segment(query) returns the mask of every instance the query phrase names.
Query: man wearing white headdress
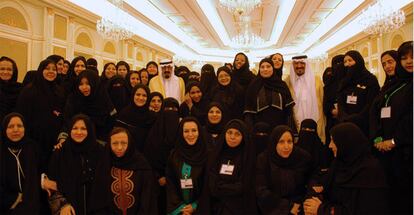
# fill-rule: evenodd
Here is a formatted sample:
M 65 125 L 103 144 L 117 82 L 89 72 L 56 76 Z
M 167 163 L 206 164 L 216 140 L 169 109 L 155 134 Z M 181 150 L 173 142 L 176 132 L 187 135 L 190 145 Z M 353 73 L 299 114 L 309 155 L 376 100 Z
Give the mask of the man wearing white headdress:
M 323 112 L 323 87 L 322 83 L 321 78 L 317 76 L 313 73 L 309 64 L 308 63 L 306 54 L 301 56 L 296 56 L 292 58 L 292 63 L 289 75 L 285 79 L 293 98 L 295 102 L 294 111 L 294 115 L 296 126 L 299 132 L 301 122 L 306 119 L 313 119 L 317 124 L 318 135 L 324 142 L 325 136 L 325 118 Z
M 183 79 L 174 75 L 174 65 L 172 60 L 168 59 L 164 59 L 160 61 L 161 72 L 155 77 L 150 80 L 149 85 L 151 92 L 158 92 L 162 94 L 164 98 L 171 97 L 177 99 L 181 104 L 184 100 L 185 90 L 185 84 Z

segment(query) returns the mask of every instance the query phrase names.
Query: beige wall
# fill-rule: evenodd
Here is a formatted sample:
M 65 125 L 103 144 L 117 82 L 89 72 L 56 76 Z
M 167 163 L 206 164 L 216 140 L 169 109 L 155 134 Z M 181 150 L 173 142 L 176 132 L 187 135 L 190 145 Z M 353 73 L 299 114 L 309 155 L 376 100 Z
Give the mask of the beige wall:
M 8 56 L 16 60 L 19 70 L 19 81 L 23 80 L 25 73 L 29 70 L 36 69 L 41 60 L 52 54 L 58 54 L 63 56 L 70 61 L 79 54 L 89 57 L 93 57 L 97 59 L 100 72 L 103 68 L 104 62 L 116 62 L 120 60 L 124 60 L 136 68 L 144 67 L 147 62 L 151 60 L 159 61 L 161 58 L 171 57 L 171 53 L 134 36 L 132 40 L 118 42 L 105 40 L 99 35 L 95 29 L 96 20 L 99 18 L 92 15 L 86 11 L 73 5 L 69 6 L 67 1 L 51 0 L 0 0 L 0 56 Z

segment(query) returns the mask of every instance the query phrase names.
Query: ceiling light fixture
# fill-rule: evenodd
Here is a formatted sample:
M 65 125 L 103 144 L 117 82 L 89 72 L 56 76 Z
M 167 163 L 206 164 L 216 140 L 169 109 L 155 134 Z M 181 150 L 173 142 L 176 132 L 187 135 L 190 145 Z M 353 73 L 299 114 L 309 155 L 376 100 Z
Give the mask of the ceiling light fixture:
M 232 46 L 235 48 L 246 49 L 251 49 L 262 45 L 265 41 L 259 36 L 246 30 L 244 32 L 237 35 L 231 39 Z
M 97 31 L 100 35 L 106 39 L 111 39 L 116 41 L 123 40 L 131 38 L 133 34 L 129 25 L 125 20 L 127 20 L 123 16 L 121 12 L 122 8 L 123 0 L 108 0 L 113 4 L 114 4 L 116 9 L 113 12 L 113 14 L 102 17 L 101 20 L 98 20 L 96 26 Z
M 260 0 L 219 0 L 220 5 L 225 8 L 231 13 L 236 13 L 240 15 L 245 14 L 245 15 L 250 14 L 253 10 L 261 5 L 262 1 Z
M 384 33 L 388 33 L 393 31 L 399 28 L 405 24 L 405 16 L 404 12 L 400 9 L 395 9 L 392 3 L 388 4 L 384 1 L 380 0 L 374 4 L 367 8 L 362 14 L 361 18 L 360 23 L 364 28 L 364 32 L 371 34 L 378 34 L 382 35 Z

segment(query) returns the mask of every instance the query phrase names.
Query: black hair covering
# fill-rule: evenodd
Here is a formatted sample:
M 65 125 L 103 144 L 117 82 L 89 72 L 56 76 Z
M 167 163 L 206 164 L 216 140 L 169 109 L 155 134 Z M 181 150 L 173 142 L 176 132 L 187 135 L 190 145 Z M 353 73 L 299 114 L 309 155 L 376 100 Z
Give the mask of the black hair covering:
M 270 136 L 271 128 L 269 124 L 265 122 L 258 122 L 254 124 L 252 134 L 252 141 L 255 145 L 256 149 L 256 153 L 257 155 L 263 152 L 267 148 L 269 136 Z
M 245 110 L 257 112 L 258 108 L 257 99 L 259 92 L 263 87 L 266 89 L 279 92 L 282 96 L 282 101 L 284 102 L 283 107 L 284 109 L 286 104 L 293 104 L 293 99 L 291 95 L 288 87 L 286 83 L 274 72 L 273 72 L 272 76 L 268 78 L 263 78 L 260 74 L 259 70 L 259 75 L 255 78 L 249 86 L 246 92 L 246 97 Z M 266 58 L 261 60 L 259 66 L 264 63 L 269 63 L 273 68 L 273 63 L 270 58 Z
M 280 53 L 274 53 L 276 54 L 272 54 L 270 57 L 270 59 L 274 58 L 272 57 L 276 55 L 280 55 L 282 59 L 282 64 L 280 68 L 274 68 L 274 71 L 279 78 L 282 78 L 283 74 L 284 59 L 282 54 Z
M 21 149 L 27 140 L 27 135 L 24 135 L 21 140 L 17 141 L 19 142 L 14 142 L 10 140 L 7 136 L 6 132 L 8 125 L 13 117 L 19 117 L 22 122 L 24 127 L 26 127 L 25 120 L 24 122 L 24 118 L 21 114 L 14 112 L 7 114 L 2 121 L 2 128 L 3 128 L 1 132 L 1 143 L 6 147 L 14 149 Z
M 276 151 L 276 146 L 278 143 L 280 139 L 285 132 L 289 132 L 291 134 L 292 140 L 292 144 L 294 144 L 293 141 L 293 133 L 290 127 L 285 125 L 279 125 L 274 128 L 269 138 L 269 142 L 268 146 L 267 151 L 270 161 L 275 163 L 280 167 L 286 167 L 293 166 L 298 164 L 298 160 L 302 160 L 304 158 L 302 157 L 307 157 L 308 162 L 310 160 L 310 156 L 306 152 L 301 149 L 294 146 L 293 147 L 292 151 L 288 158 L 284 158 L 279 155 Z
M 386 76 L 386 78 L 383 87 L 381 89 L 380 93 L 386 90 L 393 84 L 392 82 L 396 81 L 396 73 L 398 57 L 398 52 L 394 50 L 389 50 L 382 53 L 380 59 L 382 62 L 382 58 L 386 55 L 388 55 L 392 57 L 396 62 L 395 72 L 393 76 L 390 76 L 384 72 Z
M 339 90 L 340 91 L 351 85 L 351 86 L 355 85 L 361 80 L 363 80 L 371 76 L 371 73 L 366 69 L 365 64 L 364 58 L 362 56 L 358 51 L 353 50 L 346 52 L 345 56 L 350 56 L 355 62 L 355 64 L 349 67 L 345 67 L 346 73 L 344 78 L 340 84 L 338 91 Z
M 242 201 L 242 205 L 237 205 L 237 207 L 241 207 L 242 211 L 237 212 L 248 214 L 252 214 L 256 213 L 256 209 L 255 190 L 251 188 L 254 186 L 254 178 L 252 175 L 255 169 L 256 156 L 255 147 L 250 141 L 250 135 L 246 124 L 242 120 L 234 119 L 228 122 L 219 138 L 218 142 L 214 150 L 209 157 L 208 165 L 209 179 L 209 184 L 210 192 L 216 191 L 221 192 L 217 190 L 217 186 L 222 179 L 219 173 L 221 165 L 220 160 L 221 156 L 228 156 L 233 157 L 240 156 L 241 158 L 240 163 L 235 164 L 242 168 L 239 180 L 241 183 Z M 226 133 L 231 127 L 239 131 L 242 135 L 242 142 L 238 146 L 233 148 L 229 147 L 226 141 L 225 136 Z
M 226 115 L 227 112 L 222 104 L 217 102 L 210 102 L 206 109 L 207 111 L 207 115 L 209 114 L 208 113 L 212 107 L 217 107 L 221 112 L 221 119 L 219 123 L 217 124 L 212 124 L 208 119 L 208 115 L 206 121 L 206 128 L 208 133 L 213 134 L 219 134 L 221 133 L 223 129 L 225 124 L 226 124 L 228 119 Z
M 332 84 L 334 80 L 334 75 L 332 69 L 332 67 L 328 67 L 324 70 L 323 75 L 323 80 L 324 86 L 327 86 Z
M 238 82 L 242 87 L 247 87 L 252 80 L 253 80 L 255 76 L 254 75 L 250 70 L 249 68 L 250 66 L 248 56 L 241 52 L 236 54 L 233 63 L 233 72 L 232 70 L 234 81 Z M 246 60 L 245 63 L 241 68 L 237 69 L 235 64 L 236 58 L 238 55 L 242 55 L 244 56 Z
M 37 88 L 43 93 L 50 99 L 49 101 L 53 107 L 60 107 L 63 102 L 62 99 L 63 94 L 62 90 L 58 87 L 56 80 L 56 77 L 53 81 L 49 81 L 44 78 L 43 74 L 43 70 L 46 69 L 49 64 L 51 64 L 55 65 L 55 63 L 51 60 L 47 60 L 47 59 L 40 62 L 38 69 L 35 73 L 34 79 L 33 81 L 33 85 Z
M 306 119 L 301 122 L 301 125 L 299 135 L 299 139 L 297 143 L 297 147 L 298 146 L 305 150 L 312 155 L 313 148 L 323 143 L 322 142 L 317 134 L 317 123 L 312 119 Z M 306 129 L 310 129 L 311 130 L 306 130 Z
M 184 82 L 187 84 L 191 82 L 199 82 L 200 80 L 200 74 L 198 72 L 192 71 L 193 72 L 189 72 L 187 76 L 187 82 Z
M 7 57 L 4 56 L 0 58 L 0 62 L 5 61 L 9 61 L 12 65 L 12 76 L 10 80 L 6 81 L 0 79 L 0 121 L 2 120 L 5 115 L 9 113 L 15 108 L 18 97 L 22 88 L 22 84 L 21 84 L 17 82 L 18 72 L 17 66 L 15 62 L 11 59 Z
M 153 168 L 157 171 L 159 175 L 164 176 L 165 174 L 165 168 L 167 159 L 170 153 L 170 150 L 174 148 L 178 134 L 179 118 L 179 104 L 177 100 L 171 97 L 168 97 L 163 100 L 163 104 L 159 115 L 156 121 L 152 127 L 147 137 L 147 141 L 144 150 L 144 154 L 150 163 Z
M 127 84 L 128 80 L 119 75 L 114 75 L 107 83 L 108 94 L 117 111 L 120 112 L 124 108 L 130 103 L 130 97 L 133 96 L 132 92 L 132 87 L 128 86 L 130 84 Z
M 60 60 L 62 60 L 64 61 L 65 60 L 62 56 L 54 54 L 55 55 L 51 55 L 46 58 L 55 62 L 56 65 Z
M 352 123 L 342 123 L 333 127 L 330 132 L 337 149 L 337 155 L 330 169 L 330 181 L 340 187 L 365 188 L 378 188 L 386 186 L 385 175 L 378 161 L 370 154 L 370 146 L 368 138 L 364 134 L 359 127 Z
M 212 89 L 217 86 L 217 78 L 215 73 L 214 68 L 211 64 L 205 64 L 201 69 L 200 88 L 203 93 L 204 91 L 204 95 L 207 100 L 210 101 L 212 96 Z
M 157 63 L 153 61 L 151 61 L 147 63 L 146 66 L 147 71 L 149 69 L 147 68 L 151 65 L 154 65 L 157 69 L 157 74 L 153 75 L 155 74 L 150 74 L 148 71 L 148 81 L 150 81 L 153 77 L 157 76 L 159 72 L 159 68 Z
M 184 82 L 187 83 L 188 81 L 188 77 L 190 72 L 192 72 L 187 68 L 189 67 L 184 66 L 181 66 L 177 67 L 174 71 L 176 76 L 183 78 Z
M 0 184 L 2 196 L 1 197 L 1 212 L 6 212 L 18 214 L 39 213 L 39 205 L 40 187 L 38 186 L 40 182 L 39 163 L 39 157 L 36 145 L 32 140 L 27 137 L 27 130 L 24 118 L 20 113 L 12 112 L 5 116 L 2 122 L 2 127 L 0 145 Z M 25 129 L 25 133 L 22 139 L 17 142 L 12 141 L 7 137 L 6 130 L 7 127 L 13 117 L 17 117 L 20 118 Z M 7 207 L 10 207 L 16 199 L 18 191 L 24 194 L 23 202 L 22 200 L 15 209 L 11 210 Z M 22 178 L 21 189 L 20 191 L 19 181 L 16 169 L 19 169 L 19 165 L 24 175 Z M 9 150 L 19 150 L 17 157 L 14 157 Z
M 117 71 L 120 66 L 125 66 L 127 70 L 127 73 L 131 72 L 130 71 L 130 67 L 128 63 L 124 61 L 119 61 L 116 65 L 116 67 Z
M 79 57 L 74 58 L 71 63 L 68 71 L 68 75 L 69 79 L 75 80 L 77 75 L 76 75 L 74 70 L 75 66 L 78 61 L 83 61 L 83 62 L 85 65 L 85 70 L 86 68 L 86 61 L 85 57 L 81 56 L 77 56 Z
M 161 101 L 162 103 L 164 99 L 162 94 L 160 92 L 156 91 L 152 92 L 151 92 L 149 96 L 149 101 L 150 101 L 155 97 L 157 96 L 158 97 L 162 100 Z
M 131 89 L 133 88 L 130 81 L 130 78 L 132 74 L 137 74 L 138 76 L 138 78 L 140 81 L 141 84 L 141 80 L 140 73 L 138 71 L 134 70 L 130 70 L 125 77 L 125 80 L 127 84 L 126 86 L 127 86 L 129 90 L 133 90 Z
M 49 164 L 49 178 L 57 182 L 57 187 L 60 192 L 64 194 L 65 198 L 74 206 L 75 210 L 80 210 L 79 204 L 84 204 L 78 201 L 78 192 L 83 185 L 88 185 L 92 184 L 96 177 L 95 174 L 96 167 L 101 160 L 103 150 L 101 146 L 97 143 L 94 126 L 92 122 L 88 116 L 82 114 L 78 114 L 73 117 L 69 125 L 69 129 L 71 130 L 77 121 L 81 120 L 85 123 L 88 133 L 86 138 L 80 143 L 75 142 L 70 135 L 66 140 L 62 148 L 54 152 Z M 82 160 L 88 160 L 83 165 Z
M 402 57 L 410 53 L 411 53 L 412 56 L 413 50 L 413 41 L 409 41 L 402 43 L 398 49 L 398 53 L 396 73 L 398 80 L 402 82 L 412 81 L 413 75 L 413 73 L 407 71 L 402 67 L 401 62 Z
M 186 117 L 180 121 L 178 132 L 178 136 L 175 147 L 176 147 L 176 151 L 172 154 L 174 161 L 177 158 L 193 166 L 202 166 L 206 163 L 207 159 L 207 148 L 206 144 L 205 135 L 201 126 L 197 119 L 193 117 Z M 184 124 L 188 122 L 193 122 L 197 125 L 198 133 L 198 137 L 196 143 L 193 145 L 189 145 L 183 137 Z
M 85 57 L 81 56 L 78 56 L 72 60 L 67 73 L 66 78 L 62 86 L 64 87 L 65 92 L 66 96 L 71 94 L 71 93 L 76 91 L 77 87 L 76 85 L 76 81 L 77 77 L 79 74 L 76 74 L 74 70 L 75 68 L 75 66 L 78 61 L 82 61 L 84 64 L 86 70 L 86 61 Z
M 109 65 L 113 65 L 115 68 L 116 70 L 116 65 L 114 63 L 110 62 L 108 63 L 107 63 L 104 65 L 102 73 L 100 77 L 102 83 L 106 82 L 105 83 L 106 85 L 106 83 L 109 79 L 107 78 L 105 72 L 106 74 L 106 70 Z

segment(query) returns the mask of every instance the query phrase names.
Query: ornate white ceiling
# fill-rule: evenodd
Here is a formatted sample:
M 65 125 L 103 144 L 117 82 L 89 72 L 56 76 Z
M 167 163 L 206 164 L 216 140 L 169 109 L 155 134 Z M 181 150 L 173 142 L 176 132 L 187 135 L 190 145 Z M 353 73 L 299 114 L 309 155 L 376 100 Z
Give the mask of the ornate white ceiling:
M 125 0 L 124 10 L 129 14 L 134 27 L 134 33 L 147 40 L 182 57 L 208 61 L 219 61 L 223 62 L 231 60 L 239 50 L 233 48 L 229 40 L 241 31 L 239 16 L 231 13 L 219 6 L 218 0 Z M 312 55 L 322 54 L 331 48 L 363 31 L 356 23 L 360 13 L 375 0 L 263 0 L 262 4 L 251 13 L 249 18 L 250 30 L 260 36 L 266 41 L 263 46 L 250 50 L 248 54 L 254 61 L 278 51 L 288 57 L 293 55 L 306 53 Z M 82 0 L 69 0 L 73 3 L 101 16 L 107 13 L 114 6 L 105 0 L 86 1 Z M 403 7 L 411 3 L 411 0 L 393 0 L 393 4 Z

